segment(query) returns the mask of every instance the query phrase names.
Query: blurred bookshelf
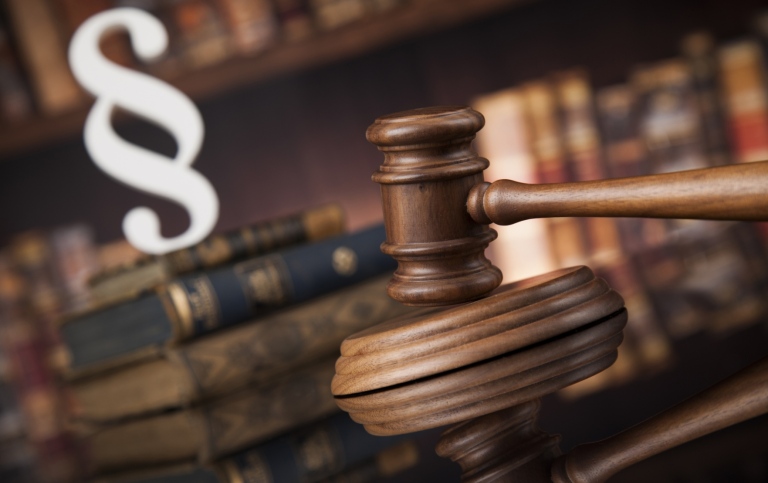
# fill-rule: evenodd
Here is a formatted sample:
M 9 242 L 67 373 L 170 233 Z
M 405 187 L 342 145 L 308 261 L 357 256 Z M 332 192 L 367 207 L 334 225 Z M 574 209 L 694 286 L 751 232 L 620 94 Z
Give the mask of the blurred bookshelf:
M 341 25 L 323 29 L 318 28 L 296 40 L 287 40 L 278 33 L 266 46 L 253 53 L 234 53 L 208 66 L 186 69 L 172 74 L 165 79 L 195 100 L 209 99 L 223 92 L 303 70 L 363 55 L 390 44 L 416 36 L 423 35 L 500 12 L 535 0 L 476 0 L 469 2 L 458 0 L 393 0 L 379 12 L 367 12 Z M 91 104 L 90 96 L 85 96 L 65 112 L 48 116 L 33 112 L 16 122 L 4 124 L 0 132 L 0 159 L 40 145 L 73 136 L 81 130 Z

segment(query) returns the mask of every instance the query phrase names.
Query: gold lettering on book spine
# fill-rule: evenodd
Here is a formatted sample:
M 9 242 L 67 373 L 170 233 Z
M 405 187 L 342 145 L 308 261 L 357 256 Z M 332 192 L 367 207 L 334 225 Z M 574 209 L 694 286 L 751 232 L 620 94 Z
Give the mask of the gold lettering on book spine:
M 192 283 L 194 290 L 193 292 L 187 292 L 192 312 L 192 317 L 194 321 L 202 321 L 203 325 L 206 329 L 212 329 L 217 327 L 220 322 L 220 312 L 217 298 L 209 279 L 204 276 L 193 279 Z
M 260 453 L 256 451 L 251 451 L 239 460 L 244 464 L 240 464 L 232 459 L 226 460 L 222 465 L 224 474 L 226 474 L 226 483 L 273 483 L 274 480 L 268 465 Z
M 269 257 L 239 264 L 235 269 L 243 287 L 245 287 L 246 295 L 252 307 L 281 305 L 287 303 L 291 299 L 290 288 L 285 273 L 286 269 L 280 257 Z
M 309 475 L 323 476 L 334 473 L 341 470 L 343 466 L 343 457 L 341 443 L 337 435 L 330 432 L 327 428 L 322 427 L 312 432 L 299 442 L 298 447 L 294 449 L 300 467 Z

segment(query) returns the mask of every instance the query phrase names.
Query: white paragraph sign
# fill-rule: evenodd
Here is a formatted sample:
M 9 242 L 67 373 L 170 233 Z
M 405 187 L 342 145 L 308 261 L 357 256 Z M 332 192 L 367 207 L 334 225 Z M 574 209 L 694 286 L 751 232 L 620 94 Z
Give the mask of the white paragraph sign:
M 126 29 L 130 37 L 133 48 L 139 57 L 148 61 L 156 58 L 164 52 L 168 43 L 167 32 L 159 20 L 144 11 L 133 8 L 119 8 L 100 13 L 87 20 L 74 35 L 69 50 L 69 61 L 76 80 L 97 98 L 85 122 L 84 135 L 86 149 L 100 169 L 119 181 L 139 190 L 168 199 L 181 205 L 188 211 L 191 221 L 189 228 L 181 235 L 171 238 L 163 237 L 160 230 L 160 221 L 156 213 L 147 207 L 138 207 L 129 211 L 123 219 L 123 231 L 130 244 L 147 253 L 161 254 L 197 243 L 210 233 L 218 218 L 219 202 L 215 191 L 207 179 L 190 167 L 200 150 L 204 134 L 202 117 L 196 107 L 183 93 L 155 78 L 114 64 L 103 56 L 99 48 L 101 36 L 114 29 Z M 179 149 L 174 159 L 127 142 L 114 131 L 111 120 L 113 111 L 116 106 L 131 112 L 167 130 L 176 140 Z

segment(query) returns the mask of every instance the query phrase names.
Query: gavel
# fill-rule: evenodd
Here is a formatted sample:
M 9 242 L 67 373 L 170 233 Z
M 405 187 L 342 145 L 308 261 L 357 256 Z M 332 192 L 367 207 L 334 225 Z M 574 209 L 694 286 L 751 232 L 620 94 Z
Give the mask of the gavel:
M 629 465 L 694 438 L 768 412 L 768 358 L 674 408 L 604 441 L 577 447 L 564 456 L 559 449 L 559 439 L 536 428 L 539 398 L 605 370 L 615 361 L 627 318 L 622 297 L 585 266 L 564 269 L 500 287 L 501 273 L 483 254 L 496 235 L 488 223 L 509 224 L 532 218 L 570 216 L 676 218 L 755 221 L 768 219 L 768 161 L 638 177 L 573 183 L 530 185 L 507 180 L 485 183 L 482 172 L 490 163 L 475 153 L 471 142 L 485 123 L 481 114 L 467 107 L 433 107 L 382 116 L 369 127 L 366 137 L 384 153 L 384 163 L 372 178 L 380 184 L 387 238 L 381 249 L 399 262 L 387 291 L 401 303 L 426 307 L 422 311 L 352 335 L 343 342 L 332 387 L 338 405 L 372 434 L 394 435 L 454 424 L 442 436 L 436 451 L 462 465 L 462 481 L 600 482 Z

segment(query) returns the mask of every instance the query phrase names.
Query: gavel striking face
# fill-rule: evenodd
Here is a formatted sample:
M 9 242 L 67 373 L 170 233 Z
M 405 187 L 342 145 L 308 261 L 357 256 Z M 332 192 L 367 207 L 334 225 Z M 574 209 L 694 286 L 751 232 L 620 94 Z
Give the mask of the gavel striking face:
M 534 428 L 538 398 L 604 370 L 614 362 L 627 318 L 621 297 L 585 267 L 565 269 L 505 286 L 488 296 L 501 282 L 501 272 L 484 257 L 484 250 L 496 235 L 487 223 L 509 224 L 535 217 L 572 216 L 620 216 L 738 220 L 764 220 L 768 218 L 768 162 L 755 163 L 625 179 L 543 185 L 528 185 L 506 180 L 485 184 L 481 173 L 490 163 L 476 154 L 471 143 L 484 122 L 482 115 L 467 107 L 440 107 L 414 110 L 381 117 L 368 129 L 367 138 L 384 153 L 385 161 L 372 180 L 380 182 L 387 238 L 381 249 L 400 263 L 388 288 L 389 295 L 405 304 L 431 306 L 470 303 L 445 309 L 424 309 L 423 313 L 385 323 L 349 337 L 343 342 L 332 389 L 339 406 L 374 434 L 385 435 L 407 433 L 454 423 L 462 423 L 445 432 L 437 450 L 462 464 L 465 481 L 600 481 L 624 466 L 705 433 L 747 418 L 744 414 L 710 418 L 694 432 L 687 425 L 673 436 L 658 436 L 666 443 L 646 445 L 655 452 L 630 450 L 619 434 L 615 442 L 559 458 L 558 439 Z M 761 394 L 752 413 L 768 412 L 768 362 L 748 375 Z M 634 444 L 646 444 L 655 433 L 647 431 L 630 440 Z M 670 432 L 670 422 L 650 423 L 659 433 Z M 728 406 L 736 393 L 730 386 L 720 404 Z

